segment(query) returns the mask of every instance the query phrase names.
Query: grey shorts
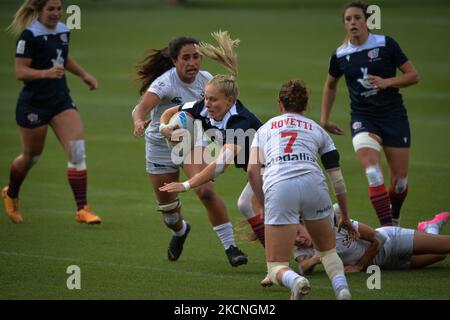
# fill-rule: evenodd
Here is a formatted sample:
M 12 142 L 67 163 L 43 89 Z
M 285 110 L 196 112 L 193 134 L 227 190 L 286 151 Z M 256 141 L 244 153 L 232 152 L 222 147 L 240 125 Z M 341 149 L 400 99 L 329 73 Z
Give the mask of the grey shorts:
M 265 224 L 273 225 L 299 224 L 300 216 L 305 220 L 321 220 L 333 214 L 332 204 L 327 185 L 323 175 L 311 172 L 309 173 L 275 183 L 265 193 Z
M 386 254 L 384 261 L 381 266 L 382 268 L 387 269 L 409 269 L 413 252 L 413 245 L 414 231 L 413 229 L 409 229 L 397 227 L 382 227 L 377 229 L 377 231 L 388 237 L 388 241 L 385 242 L 384 247 Z
M 164 138 L 159 138 L 155 135 L 150 134 L 146 135 L 146 172 L 152 174 L 160 174 L 171 173 L 179 171 L 179 168 L 183 166 L 183 162 L 185 161 L 184 157 L 177 155 L 175 151 L 170 147 Z M 195 160 L 202 163 L 203 156 L 202 149 L 208 145 L 206 141 L 201 136 L 194 142 L 195 149 L 200 151 Z

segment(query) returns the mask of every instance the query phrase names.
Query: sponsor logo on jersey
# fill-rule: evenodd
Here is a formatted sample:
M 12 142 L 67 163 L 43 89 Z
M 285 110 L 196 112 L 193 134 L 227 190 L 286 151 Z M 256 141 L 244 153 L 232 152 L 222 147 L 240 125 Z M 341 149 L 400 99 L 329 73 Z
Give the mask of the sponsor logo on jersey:
M 285 162 L 290 161 L 304 161 L 315 162 L 315 158 L 309 154 L 305 153 L 301 153 L 297 154 L 287 154 L 283 156 L 278 156 L 273 158 L 267 163 L 266 167 L 268 167 L 275 163 Z
M 182 101 L 182 97 L 174 97 L 171 101 L 172 103 L 176 104 L 180 104 L 184 103 Z
M 60 49 L 56 49 L 57 55 L 58 56 L 54 59 L 51 59 L 53 66 L 64 66 L 64 58 L 62 56 L 62 50 Z
M 368 52 L 368 56 L 370 59 L 374 59 L 378 57 L 379 55 L 379 48 L 374 48 L 376 49 L 373 49 L 369 51 Z
M 24 54 L 26 42 L 25 40 L 21 40 L 19 41 L 18 42 L 16 52 L 18 54 Z
M 63 44 L 67 44 L 68 40 L 67 38 L 67 34 L 65 33 L 61 34 L 60 33 L 60 38 L 63 43 Z
M 376 86 L 372 85 L 368 79 L 369 74 L 368 73 L 368 68 L 366 67 L 361 67 L 362 77 L 363 78 L 358 78 L 357 80 L 361 85 L 363 87 L 366 89 L 368 89 L 368 91 L 360 92 L 361 96 L 366 97 L 366 98 L 370 96 L 375 95 L 377 94 L 379 90 Z

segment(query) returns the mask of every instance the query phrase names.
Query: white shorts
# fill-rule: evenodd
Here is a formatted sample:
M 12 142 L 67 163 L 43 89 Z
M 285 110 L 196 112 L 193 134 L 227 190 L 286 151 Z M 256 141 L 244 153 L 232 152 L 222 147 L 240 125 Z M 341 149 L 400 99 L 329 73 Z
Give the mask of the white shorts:
M 171 159 L 171 152 L 167 144 L 163 145 L 159 144 L 155 144 L 148 141 L 146 141 L 146 169 L 147 173 L 154 174 L 161 174 L 178 172 L 179 166 L 174 164 Z
M 313 172 L 311 172 L 289 179 L 280 181 L 272 185 L 265 193 L 265 224 L 272 225 L 298 224 L 300 220 L 300 216 L 305 220 L 320 220 L 333 215 L 333 209 L 327 185 L 324 176 Z
M 409 269 L 413 252 L 413 239 L 415 230 L 398 227 L 383 227 L 375 229 L 387 238 L 382 250 L 377 256 L 375 259 L 379 258 L 380 261 L 377 261 L 377 264 L 384 269 Z
M 163 138 L 159 138 L 154 134 L 146 134 L 146 163 L 147 161 L 146 169 L 147 173 L 154 174 L 161 174 L 177 172 L 182 165 L 183 160 L 184 159 L 172 154 L 172 149 L 168 146 L 167 141 Z M 195 141 L 194 147 L 207 147 L 208 145 L 206 141 L 201 137 Z M 200 154 L 200 157 L 197 157 L 198 161 L 202 162 L 202 154 Z

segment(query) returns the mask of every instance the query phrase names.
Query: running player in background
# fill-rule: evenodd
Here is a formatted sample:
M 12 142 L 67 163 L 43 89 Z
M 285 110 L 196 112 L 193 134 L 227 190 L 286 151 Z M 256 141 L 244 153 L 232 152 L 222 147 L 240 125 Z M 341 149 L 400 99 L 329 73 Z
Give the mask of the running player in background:
M 368 180 L 370 200 L 382 226 L 399 225 L 401 207 L 408 191 L 407 179 L 408 175 L 409 151 L 411 140 L 408 118 L 399 89 L 410 86 L 418 82 L 419 76 L 411 61 L 405 55 L 395 40 L 388 36 L 371 34 L 367 27 L 367 5 L 361 2 L 354 2 L 344 6 L 343 21 L 347 34 L 343 45 L 334 52 L 330 60 L 328 73 L 323 90 L 321 124 L 328 132 L 342 136 L 345 132 L 329 120 L 336 95 L 338 79 L 344 74 L 351 101 L 351 129 L 353 146 L 360 163 L 364 168 Z M 381 149 L 383 149 L 389 166 L 390 188 L 388 193 L 386 189 L 381 167 Z M 396 68 L 401 70 L 402 75 L 396 76 Z
M 235 79 L 237 75 L 237 58 L 233 48 L 238 45 L 238 40 L 232 40 L 226 31 L 212 34 L 220 44 L 217 48 L 209 44 L 203 43 L 198 47 L 200 53 L 225 65 L 233 75 L 217 75 L 206 84 L 205 91 L 205 99 L 196 103 L 188 103 L 179 107 L 175 107 L 168 110 L 161 116 L 163 134 L 170 140 L 174 128 L 167 128 L 167 124 L 172 116 L 177 112 L 182 110 L 188 112 L 196 119 L 201 120 L 203 129 L 208 133 L 212 134 L 215 140 L 221 147 L 217 160 L 213 162 L 201 172 L 183 184 L 177 183 L 166 185 L 161 190 L 172 192 L 183 192 L 190 188 L 194 188 L 210 181 L 224 172 L 229 164 L 234 162 L 235 166 L 246 171 L 248 162 L 250 144 L 256 131 L 261 125 L 259 119 L 244 106 L 238 98 L 238 87 Z M 257 206 L 252 189 L 247 182 L 238 200 L 238 208 L 251 226 L 259 241 L 264 245 L 264 227 L 260 212 L 261 208 Z
M 22 223 L 23 219 L 19 206 L 19 194 L 20 188 L 28 172 L 38 161 L 43 150 L 48 127 L 50 125 L 64 149 L 69 161 L 67 172 L 68 180 L 73 192 L 77 208 L 76 219 L 79 223 L 98 224 L 102 219 L 94 214 L 87 202 L 87 169 L 85 159 L 85 145 L 82 121 L 75 105 L 70 96 L 65 75 L 66 70 L 81 78 L 91 90 L 95 90 L 97 86 L 97 80 L 76 63 L 69 53 L 70 30 L 60 21 L 62 13 L 62 4 L 60 0 L 27 0 L 18 10 L 10 27 L 11 31 L 15 34 L 20 34 L 17 43 L 15 65 L 17 79 L 24 82 L 24 86 L 19 96 L 16 111 L 16 121 L 18 125 L 22 143 L 22 152 L 11 164 L 9 185 L 3 188 L 2 195 L 7 213 L 14 223 Z
M 133 111 L 134 129 L 134 136 L 143 136 L 145 132 L 146 148 L 147 172 L 166 225 L 173 233 L 168 250 L 168 259 L 174 261 L 178 260 L 183 250 L 184 243 L 190 231 L 191 226 L 184 220 L 181 211 L 181 201 L 176 193 L 161 192 L 159 188 L 165 184 L 179 180 L 179 165 L 173 163 L 171 156 L 171 151 L 160 131 L 160 117 L 166 109 L 190 101 L 201 100 L 204 96 L 204 86 L 212 77 L 210 73 L 200 70 L 202 58 L 194 45 L 200 42 L 196 39 L 189 37 L 179 37 L 172 40 L 167 47 L 151 51 L 138 68 L 138 74 L 142 83 L 140 91 L 142 98 Z M 212 183 L 208 183 L 194 190 L 207 210 L 208 216 L 215 232 L 227 251 L 227 255 L 232 266 L 237 266 L 247 261 L 245 255 L 237 249 L 232 225 L 229 221 L 227 210 L 223 201 L 215 191 Z M 182 165 L 183 169 L 188 177 L 192 177 L 203 169 L 207 165 L 202 162 L 197 164 L 190 161 Z M 146 117 L 150 112 L 152 121 L 146 130 Z
M 332 283 L 333 290 L 337 299 L 352 299 L 344 272 L 344 267 L 336 252 L 336 242 L 332 219 L 333 213 L 332 204 L 323 172 L 317 162 L 317 154 L 319 154 L 323 165 L 330 177 L 337 200 L 343 209 L 340 218 L 339 226 L 349 229 L 349 242 L 358 236 L 351 223 L 348 215 L 346 189 L 339 162 L 339 154 L 328 134 L 318 124 L 304 116 L 308 105 L 309 95 L 306 86 L 302 81 L 290 80 L 281 87 L 278 104 L 281 115 L 271 119 L 259 129 L 252 143 L 248 173 L 250 183 L 260 204 L 264 209 L 267 271 L 268 277 L 272 283 L 285 286 L 291 290 L 291 299 L 300 299 L 309 292 L 310 286 L 308 280 L 289 268 L 289 262 L 301 216 L 318 250 L 319 256 Z M 261 171 L 263 165 L 266 167 L 262 178 Z

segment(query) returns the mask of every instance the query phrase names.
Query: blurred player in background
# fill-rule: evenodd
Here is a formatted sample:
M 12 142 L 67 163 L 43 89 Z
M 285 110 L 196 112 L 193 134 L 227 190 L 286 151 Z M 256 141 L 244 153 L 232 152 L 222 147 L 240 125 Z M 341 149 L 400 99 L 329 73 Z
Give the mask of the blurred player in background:
M 201 54 L 217 61 L 226 66 L 232 75 L 217 75 L 208 82 L 205 88 L 205 99 L 196 103 L 190 103 L 169 109 L 165 112 L 161 118 L 162 123 L 167 123 L 174 113 L 182 110 L 188 112 L 196 119 L 201 120 L 203 130 L 212 135 L 216 144 L 220 148 L 217 159 L 211 163 L 201 172 L 184 183 L 175 183 L 164 186 L 161 190 L 172 192 L 182 192 L 208 183 L 224 172 L 229 164 L 234 162 L 235 166 L 246 171 L 248 162 L 250 144 L 254 134 L 261 124 L 258 118 L 246 108 L 238 98 L 239 92 L 236 80 L 237 72 L 237 57 L 233 49 L 238 45 L 239 40 L 232 40 L 226 31 L 212 34 L 220 45 L 216 47 L 203 42 L 198 48 Z M 260 214 L 261 209 L 254 200 L 254 194 L 249 184 L 247 183 L 238 200 L 238 208 L 251 226 L 259 241 L 264 245 L 264 225 Z M 169 127 L 162 132 L 169 139 L 173 132 Z
M 330 116 L 336 95 L 338 79 L 344 74 L 351 101 L 351 129 L 353 146 L 359 161 L 365 170 L 369 186 L 369 197 L 382 226 L 399 225 L 401 207 L 408 191 L 407 177 L 408 173 L 410 138 L 410 132 L 407 114 L 399 89 L 410 86 L 418 82 L 419 76 L 411 61 L 405 55 L 395 40 L 387 36 L 370 33 L 367 26 L 367 5 L 361 2 L 353 2 L 344 7 L 343 18 L 344 26 L 347 33 L 344 43 L 333 54 L 330 60 L 329 69 L 323 90 L 321 124 L 328 132 L 339 135 L 345 134 L 337 125 L 329 121 Z M 390 186 L 389 193 L 387 192 L 381 167 L 380 153 L 383 148 L 389 166 Z M 402 75 L 396 76 L 396 68 L 401 70 Z
M 190 231 L 190 226 L 183 218 L 181 211 L 181 201 L 176 193 L 169 193 L 158 190 L 163 184 L 172 182 L 179 181 L 179 166 L 172 161 L 171 150 L 160 131 L 160 117 L 166 109 L 186 102 L 199 100 L 204 97 L 204 86 L 212 77 L 210 73 L 200 70 L 202 58 L 195 46 L 199 41 L 190 37 L 179 37 L 172 40 L 167 47 L 151 51 L 138 68 L 138 74 L 142 84 L 140 91 L 142 98 L 133 111 L 134 129 L 134 136 L 143 136 L 145 132 L 146 146 L 147 171 L 166 226 L 174 232 L 168 248 L 168 259 L 174 261 L 178 260 L 182 252 L 185 240 Z M 195 189 L 196 194 L 207 210 L 208 216 L 214 230 L 225 248 L 231 265 L 236 266 L 248 262 L 245 254 L 238 250 L 235 242 L 233 228 L 229 220 L 227 210 L 223 201 L 214 190 L 213 183 L 208 183 Z M 190 160 L 183 164 L 183 169 L 188 177 L 192 177 L 199 172 L 207 165 L 203 162 L 197 164 Z M 146 130 L 146 117 L 151 113 L 151 122 Z
M 87 171 L 85 159 L 85 146 L 82 121 L 75 105 L 70 96 L 65 75 L 66 70 L 81 78 L 91 90 L 95 90 L 97 86 L 97 80 L 76 63 L 69 53 L 70 30 L 60 21 L 62 13 L 62 5 L 60 0 L 27 0 L 16 13 L 10 29 L 15 34 L 20 35 L 17 43 L 15 64 L 16 78 L 24 82 L 24 86 L 19 96 L 16 111 L 16 121 L 18 125 L 22 143 L 22 152 L 11 164 L 9 185 L 3 188 L 2 194 L 7 213 L 12 221 L 16 223 L 22 223 L 23 219 L 19 206 L 19 190 L 28 172 L 38 161 L 43 150 L 48 126 L 50 125 L 67 154 L 68 160 L 67 176 L 75 198 L 77 208 L 76 219 L 79 223 L 97 224 L 101 222 L 101 218 L 93 214 L 90 207 L 87 203 Z
M 310 286 L 308 280 L 289 268 L 289 262 L 295 239 L 299 222 L 301 216 L 318 250 L 320 258 L 331 281 L 336 298 L 340 300 L 351 298 L 342 262 L 336 252 L 336 243 L 332 220 L 333 209 L 324 175 L 317 161 L 317 154 L 321 155 L 321 161 L 330 178 L 338 201 L 343 209 L 340 218 L 340 227 L 348 228 L 350 241 L 358 236 L 349 219 L 347 205 L 346 189 L 339 162 L 339 154 L 329 136 L 319 125 L 304 116 L 308 105 L 308 91 L 305 84 L 298 80 L 290 80 L 280 88 L 278 104 L 281 115 L 271 119 L 258 130 L 252 143 L 248 173 L 250 183 L 261 206 L 264 206 L 264 213 L 267 271 L 271 282 L 291 289 L 291 299 L 299 299 L 309 292 Z M 262 177 L 261 169 L 264 164 L 265 169 Z
M 383 269 L 409 269 L 422 268 L 445 259 L 450 250 L 450 236 L 439 234 L 442 228 L 450 219 L 450 214 L 442 211 L 421 230 L 417 230 L 390 226 L 374 229 L 369 226 L 357 221 L 352 221 L 354 228 L 360 232 L 360 238 L 348 244 L 348 235 L 346 230 L 341 230 L 336 232 L 337 251 L 345 266 L 345 272 L 354 272 L 365 271 L 369 265 L 376 265 Z M 297 237 L 294 257 L 299 264 L 299 271 L 306 274 L 310 273 L 316 264 L 320 262 L 319 257 L 314 249 L 310 236 L 305 228 L 300 228 Z M 335 211 L 339 213 L 339 206 L 334 204 Z

